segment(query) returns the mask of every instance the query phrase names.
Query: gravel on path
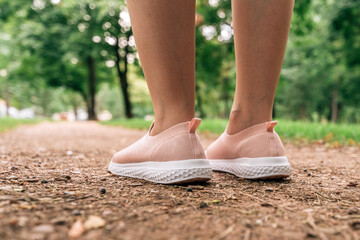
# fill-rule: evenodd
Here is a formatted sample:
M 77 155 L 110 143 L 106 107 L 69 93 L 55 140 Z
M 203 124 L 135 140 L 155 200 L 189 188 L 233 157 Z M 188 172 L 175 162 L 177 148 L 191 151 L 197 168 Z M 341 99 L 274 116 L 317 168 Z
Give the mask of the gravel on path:
M 141 180 L 115 176 L 107 172 L 107 166 L 113 153 L 129 145 L 144 135 L 144 131 L 130 130 L 117 127 L 102 126 L 94 122 L 58 123 L 49 123 L 45 122 L 34 126 L 23 126 L 0 135 L 0 239 L 179 239 L 351 239 L 358 240 L 360 235 L 360 149 L 355 147 L 347 147 L 331 149 L 321 145 L 300 145 L 286 144 L 287 155 L 293 167 L 293 174 L 289 179 L 272 181 L 251 181 L 238 178 L 229 174 L 214 172 L 212 180 L 207 183 L 195 185 L 160 185 Z M 205 148 L 214 140 L 214 136 L 200 135 Z

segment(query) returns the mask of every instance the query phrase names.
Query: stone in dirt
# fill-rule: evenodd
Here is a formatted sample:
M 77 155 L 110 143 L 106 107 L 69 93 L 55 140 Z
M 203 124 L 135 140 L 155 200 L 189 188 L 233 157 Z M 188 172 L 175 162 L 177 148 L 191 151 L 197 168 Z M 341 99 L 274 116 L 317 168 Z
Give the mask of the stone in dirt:
M 81 236 L 85 230 L 85 229 L 81 221 L 82 220 L 77 220 L 72 226 L 68 233 L 68 237 L 71 238 L 77 238 Z
M 78 210 L 74 210 L 73 209 L 72 214 L 76 216 L 80 216 L 81 214 L 82 213 Z
M 103 215 L 105 216 L 110 215 L 113 213 L 111 210 L 104 210 L 102 214 Z
M 23 192 L 26 190 L 23 188 L 14 188 L 14 191 L 17 192 Z
M 351 187 L 355 187 L 359 184 L 358 183 L 354 181 L 350 181 L 347 186 Z
M 359 210 L 356 208 L 352 208 L 348 210 L 348 214 L 350 215 L 354 215 L 359 214 Z
M 58 217 L 60 218 L 55 218 L 51 220 L 51 223 L 55 225 L 62 225 L 66 224 L 66 219 L 62 217 Z
M 350 225 L 353 230 L 360 230 L 360 221 L 355 221 L 350 224 Z
M 18 168 L 14 166 L 12 168 L 11 166 L 11 171 L 15 171 L 19 169 Z
M 5 179 L 12 180 L 16 180 L 19 178 L 16 176 L 12 175 L 8 177 Z
M 50 233 L 54 231 L 54 227 L 52 225 L 46 224 L 41 225 L 37 226 L 32 229 L 33 232 L 42 233 Z
M 64 190 L 64 194 L 67 195 L 75 195 L 75 192 L 65 191 Z
M 204 208 L 208 207 L 208 204 L 204 202 L 200 202 L 199 206 L 200 208 Z
M 267 207 L 272 207 L 273 205 L 269 203 L 265 202 L 260 204 L 262 205 L 260 206 Z
M 28 221 L 28 219 L 26 217 L 22 216 L 20 217 L 19 217 L 18 221 L 18 225 L 22 227 L 24 227 Z
M 0 224 L 0 239 L 68 239 L 72 240 L 89 239 L 173 239 L 194 239 L 194 235 L 202 239 L 299 239 L 315 238 L 342 239 L 359 235 L 359 218 L 360 210 L 358 193 L 360 188 L 360 178 L 357 159 L 349 157 L 353 154 L 360 156 L 360 147 L 345 147 L 335 150 L 324 147 L 324 152 L 315 151 L 316 145 L 286 144 L 286 150 L 294 168 L 292 180 L 250 181 L 241 179 L 229 174 L 214 172 L 212 180 L 206 184 L 179 186 L 154 184 L 136 179 L 116 177 L 106 173 L 106 165 L 113 151 L 117 151 L 136 141 L 147 132 L 137 131 L 99 125 L 94 122 L 60 122 L 26 126 L 0 135 Z M 97 215 L 106 221 L 103 227 L 85 230 L 84 223 L 90 215 Z M 42 161 L 41 167 L 32 157 L 38 146 L 47 146 L 48 150 L 38 159 Z M 52 225 L 54 230 L 50 233 L 32 232 L 32 228 L 43 224 Z M 14 179 L 5 179 L 10 176 L 16 176 L 20 179 L 30 179 L 34 176 L 39 179 L 38 183 L 19 182 Z M 307 213 L 314 215 L 317 228 L 313 229 L 306 220 Z M 216 136 L 202 137 L 203 144 L 206 149 Z M 69 146 L 74 146 L 74 154 L 70 157 L 64 155 Z M 73 225 L 78 219 L 82 219 L 77 228 L 70 232 Z M 128 139 L 122 143 L 115 141 L 119 136 Z M 76 158 L 77 154 L 85 154 L 86 158 L 81 160 Z M 272 207 L 260 206 L 264 202 L 272 203 Z M 1 156 L 1 149 L 4 145 L 7 154 Z M 18 170 L 14 172 L 10 171 L 11 166 L 18 166 Z M 106 194 L 100 195 L 100 188 L 106 188 Z M 75 195 L 64 195 L 64 191 L 75 192 Z M 199 208 L 202 201 L 209 206 L 203 208 Z M 70 170 L 81 171 L 81 174 L 71 173 Z M 25 192 L 15 192 L 14 188 L 25 190 Z M 221 200 L 220 204 L 213 204 L 215 199 Z M 40 183 L 43 179 L 48 180 L 47 184 Z M 193 192 L 187 192 L 187 187 L 191 187 Z M 8 164 L 2 164 L 2 160 L 7 160 Z M 68 174 L 73 180 L 65 179 Z M 307 176 L 308 172 L 312 173 L 312 177 Z M 54 181 L 55 176 L 61 180 Z M 275 191 L 265 191 L 271 188 Z M 174 226 L 174 219 L 178 226 Z
M 90 216 L 84 224 L 85 229 L 93 229 L 103 227 L 105 224 L 106 223 L 105 220 L 100 217 L 96 216 Z
M 18 221 L 20 221 L 16 218 L 12 218 L 9 222 L 9 225 L 13 227 L 14 227 L 18 225 Z
M 17 181 L 22 182 L 37 182 L 40 180 L 36 179 L 20 179 Z

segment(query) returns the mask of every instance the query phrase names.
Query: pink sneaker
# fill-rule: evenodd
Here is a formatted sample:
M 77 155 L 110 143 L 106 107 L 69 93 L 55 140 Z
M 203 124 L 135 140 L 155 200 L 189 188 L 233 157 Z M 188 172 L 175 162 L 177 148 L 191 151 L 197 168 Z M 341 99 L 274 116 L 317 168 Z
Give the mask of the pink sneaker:
M 110 172 L 117 175 L 143 179 L 156 183 L 169 184 L 191 182 L 211 180 L 212 174 L 212 169 L 206 157 L 198 136 L 195 132 L 197 128 L 200 124 L 201 120 L 195 118 L 190 121 L 178 124 L 168 129 L 157 135 L 153 136 L 149 135 L 154 125 L 154 122 L 145 136 L 130 146 L 114 155 L 110 163 L 108 168 Z
M 209 147 L 206 152 L 206 155 L 209 160 L 213 170 L 219 171 L 228 172 L 242 178 L 253 179 L 281 178 L 289 176 L 291 172 L 291 167 L 285 154 L 284 147 L 278 135 L 273 129 L 277 125 L 277 121 L 272 121 L 255 125 L 233 135 L 228 135 L 226 131 L 213 143 Z

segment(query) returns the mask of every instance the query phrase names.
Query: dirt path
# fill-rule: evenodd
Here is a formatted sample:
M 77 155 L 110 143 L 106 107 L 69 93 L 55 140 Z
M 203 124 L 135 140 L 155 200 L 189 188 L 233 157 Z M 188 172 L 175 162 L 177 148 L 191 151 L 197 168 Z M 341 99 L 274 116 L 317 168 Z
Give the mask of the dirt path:
M 135 141 L 143 135 L 143 131 L 126 130 L 119 128 L 101 126 L 95 123 L 44 123 L 34 126 L 21 127 L 0 135 L 0 239 L 67 239 L 69 228 L 80 219 L 87 229 L 81 235 L 79 239 L 360 239 L 360 148 L 328 149 L 320 145 L 304 147 L 286 144 L 288 156 L 294 168 L 293 175 L 290 179 L 278 181 L 253 181 L 243 180 L 224 173 L 214 173 L 211 181 L 207 184 L 192 186 L 165 186 L 132 179 L 113 176 L 107 172 L 106 168 L 112 154 Z M 215 138 L 202 135 L 204 148 Z M 91 215 L 100 217 L 88 220 Z

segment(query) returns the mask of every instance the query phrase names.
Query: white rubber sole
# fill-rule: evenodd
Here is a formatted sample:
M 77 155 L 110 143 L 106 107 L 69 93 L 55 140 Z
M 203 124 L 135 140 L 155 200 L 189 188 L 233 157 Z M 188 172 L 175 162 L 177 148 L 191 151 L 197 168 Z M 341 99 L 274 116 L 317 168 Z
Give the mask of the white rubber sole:
M 212 169 L 207 159 L 191 159 L 187 160 L 183 160 L 163 162 L 149 162 L 135 163 L 121 164 L 110 162 L 108 169 L 111 173 L 122 176 L 135 178 L 142 179 L 152 182 L 164 184 L 171 184 L 193 182 L 203 181 L 207 181 L 211 179 L 212 175 Z
M 250 179 L 261 179 L 282 178 L 290 176 L 291 172 L 291 166 L 286 156 L 282 156 L 278 157 L 271 157 L 249 158 L 225 159 L 209 160 L 211 166 L 214 171 L 218 171 L 227 172 L 235 175 L 241 178 Z

